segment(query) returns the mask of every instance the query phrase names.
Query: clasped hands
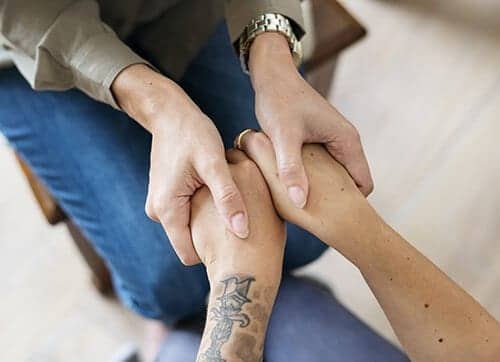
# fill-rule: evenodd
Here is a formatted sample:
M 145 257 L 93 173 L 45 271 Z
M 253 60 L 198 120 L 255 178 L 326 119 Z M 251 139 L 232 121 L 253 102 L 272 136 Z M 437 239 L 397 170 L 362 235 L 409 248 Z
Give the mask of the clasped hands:
M 248 207 L 242 198 L 242 190 L 235 184 L 226 161 L 222 140 L 215 125 L 176 83 L 141 63 L 129 67 L 119 74 L 112 85 L 112 91 L 120 107 L 152 134 L 150 177 L 145 212 L 152 219 L 161 223 L 181 261 L 188 266 L 199 262 L 191 237 L 190 221 L 191 198 L 200 187 L 207 186 L 213 198 L 215 206 L 227 229 L 240 238 L 246 238 L 252 230 L 248 223 Z M 302 144 L 323 143 L 328 152 L 343 165 L 364 195 L 368 195 L 373 187 L 369 169 L 362 147 L 359 135 L 355 127 L 308 84 L 296 69 L 286 39 L 277 33 L 265 33 L 258 36 L 252 44 L 249 61 L 250 77 L 255 94 L 255 114 L 262 129 L 271 139 L 276 159 L 277 171 L 289 199 L 300 209 L 307 203 L 310 186 L 301 157 Z
M 208 188 L 204 187 L 197 191 L 192 199 L 191 226 L 193 245 L 200 259 L 206 267 L 211 289 L 205 331 L 199 351 L 198 361 L 210 361 L 220 357 L 230 361 L 256 362 L 261 360 L 267 326 L 281 278 L 286 235 L 283 219 L 299 225 L 348 257 L 354 259 L 366 240 L 362 232 L 369 229 L 367 224 L 378 222 L 376 214 L 345 169 L 331 157 L 324 146 L 315 144 L 304 145 L 301 155 L 309 182 L 308 202 L 302 208 L 298 208 L 289 197 L 287 189 L 280 179 L 273 145 L 265 134 L 252 131 L 240 138 L 240 148 L 227 151 L 226 156 L 231 174 L 247 206 L 250 229 L 247 239 L 241 239 L 228 231 L 216 208 Z M 247 320 L 250 327 L 233 325 L 231 320 Z M 234 285 L 247 282 L 246 288 L 230 290 L 229 281 Z M 229 328 L 228 338 L 217 337 L 221 328 Z M 352 248 L 358 238 L 360 243 Z M 232 300 L 232 293 L 239 294 Z M 248 302 L 248 307 L 242 308 Z
M 295 224 L 310 232 L 329 245 L 343 252 L 343 245 L 349 242 L 351 250 L 354 240 L 364 240 L 363 231 L 371 228 L 373 224 L 381 222 L 345 168 L 330 155 L 323 145 L 315 144 L 303 145 L 302 156 L 309 185 L 308 201 L 303 208 L 298 208 L 289 197 L 286 187 L 280 180 L 274 149 L 270 140 L 264 133 L 252 131 L 241 137 L 240 149 L 231 149 L 226 152 L 229 169 L 247 207 L 249 217 L 250 231 L 246 239 L 238 238 L 228 231 L 217 210 L 209 191 L 206 187 L 199 189 L 192 199 L 191 226 L 193 244 L 201 261 L 207 266 L 219 263 L 238 265 L 238 270 L 244 270 L 241 255 L 251 253 L 276 257 L 275 269 L 280 269 L 285 237 L 284 220 Z M 259 248 L 267 249 L 267 254 L 263 254 Z M 247 249 L 246 253 L 242 253 L 242 248 Z
M 255 94 L 255 114 L 264 133 L 248 133 L 241 141 L 241 150 L 225 152 L 221 138 L 214 124 L 175 82 L 141 64 L 132 65 L 120 73 L 113 82 L 111 90 L 120 107 L 152 134 L 150 178 L 146 208 L 147 215 L 161 223 L 181 261 L 188 266 L 203 261 L 206 267 L 211 288 L 206 326 L 197 360 L 261 361 L 266 328 L 280 281 L 286 235 L 282 218 L 307 230 L 337 250 L 357 266 L 388 317 L 398 337 L 411 359 L 417 361 L 494 361 L 500 351 L 500 325 L 488 312 L 383 221 L 365 199 L 374 187 L 357 130 L 303 79 L 295 67 L 286 40 L 277 33 L 263 33 L 253 41 L 249 58 L 250 77 Z

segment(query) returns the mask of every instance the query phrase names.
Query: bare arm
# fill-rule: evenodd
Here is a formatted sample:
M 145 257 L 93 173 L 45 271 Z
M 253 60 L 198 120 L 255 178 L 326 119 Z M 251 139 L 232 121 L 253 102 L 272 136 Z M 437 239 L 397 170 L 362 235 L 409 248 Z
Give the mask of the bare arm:
M 191 225 L 195 249 L 206 267 L 211 289 L 207 314 L 207 321 L 197 361 L 213 361 L 218 360 L 254 362 L 261 361 L 267 326 L 281 278 L 285 233 L 283 223 L 276 214 L 265 182 L 256 165 L 250 161 L 240 151 L 233 151 L 230 156 L 230 160 L 235 163 L 229 166 L 234 179 L 241 191 L 248 208 L 251 231 L 248 239 L 244 240 L 238 238 L 226 230 L 223 221 L 217 213 L 208 190 L 202 189 L 195 196 L 193 200 Z
M 410 357 L 417 361 L 494 361 L 500 354 L 500 327 L 498 322 L 474 299 L 429 260 L 380 219 L 380 226 L 372 237 L 367 237 L 365 247 L 369 252 L 359 257 L 357 265 L 390 321 L 397 335 Z
M 383 309 L 403 346 L 413 361 L 494 361 L 500 354 L 500 325 L 483 307 L 385 223 L 361 194 L 343 167 L 333 160 L 321 146 L 309 145 L 303 148 L 304 161 L 311 188 L 308 203 L 302 211 L 291 204 L 276 175 L 274 153 L 268 139 L 262 134 L 250 134 L 244 138 L 243 147 L 249 156 L 258 164 L 268 183 L 276 206 L 282 217 L 310 231 L 340 252 L 358 267 Z

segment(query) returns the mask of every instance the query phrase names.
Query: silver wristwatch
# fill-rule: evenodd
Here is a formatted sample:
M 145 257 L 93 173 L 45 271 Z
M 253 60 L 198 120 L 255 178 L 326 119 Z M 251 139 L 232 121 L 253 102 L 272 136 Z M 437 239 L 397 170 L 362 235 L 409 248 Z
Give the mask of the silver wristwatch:
M 272 13 L 268 13 L 253 19 L 245 28 L 240 38 L 239 45 L 240 60 L 243 71 L 248 74 L 249 71 L 248 66 L 249 50 L 254 39 L 260 34 L 267 32 L 277 32 L 283 34 L 287 40 L 295 63 L 298 68 L 302 61 L 302 48 L 301 43 L 294 34 L 292 26 L 289 20 L 281 14 Z

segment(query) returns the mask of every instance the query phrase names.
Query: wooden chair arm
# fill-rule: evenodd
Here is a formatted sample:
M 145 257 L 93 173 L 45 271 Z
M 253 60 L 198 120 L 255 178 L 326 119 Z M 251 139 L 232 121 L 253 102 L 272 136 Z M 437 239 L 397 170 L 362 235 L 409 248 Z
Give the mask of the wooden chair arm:
M 16 152 L 16 157 L 19 164 L 22 170 L 28 181 L 34 196 L 44 215 L 48 222 L 52 225 L 56 224 L 67 219 L 66 215 L 61 209 L 55 200 L 46 188 L 38 179 L 33 173 L 30 168 L 20 156 Z
M 310 0 L 311 4 L 313 33 L 308 40 L 313 41 L 312 52 L 306 60 L 304 64 L 306 71 L 311 71 L 336 57 L 341 51 L 362 38 L 366 35 L 366 29 L 341 5 L 335 0 Z

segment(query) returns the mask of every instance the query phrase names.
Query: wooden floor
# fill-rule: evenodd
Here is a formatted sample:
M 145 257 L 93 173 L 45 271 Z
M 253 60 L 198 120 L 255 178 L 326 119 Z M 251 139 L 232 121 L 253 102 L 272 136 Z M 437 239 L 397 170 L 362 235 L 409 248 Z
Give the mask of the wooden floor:
M 427 0 L 344 0 L 344 4 L 369 28 L 369 35 L 363 42 L 347 51 L 341 60 L 331 100 L 356 124 L 362 135 L 376 183 L 376 191 L 370 199 L 391 224 L 487 307 L 496 317 L 500 318 L 500 140 L 500 3 L 496 0 L 458 0 L 451 2 Z M 118 347 L 128 342 L 140 343 L 142 327 L 139 319 L 113 301 L 102 299 L 91 287 L 86 269 L 63 227 L 49 227 L 44 221 L 6 144 L 0 140 L 0 284 L 2 288 L 0 303 L 0 361 L 64 362 L 69 361 L 107 361 Z M 371 325 L 389 338 L 394 338 L 386 320 L 356 269 L 332 251 L 305 270 L 331 283 L 340 299 Z

